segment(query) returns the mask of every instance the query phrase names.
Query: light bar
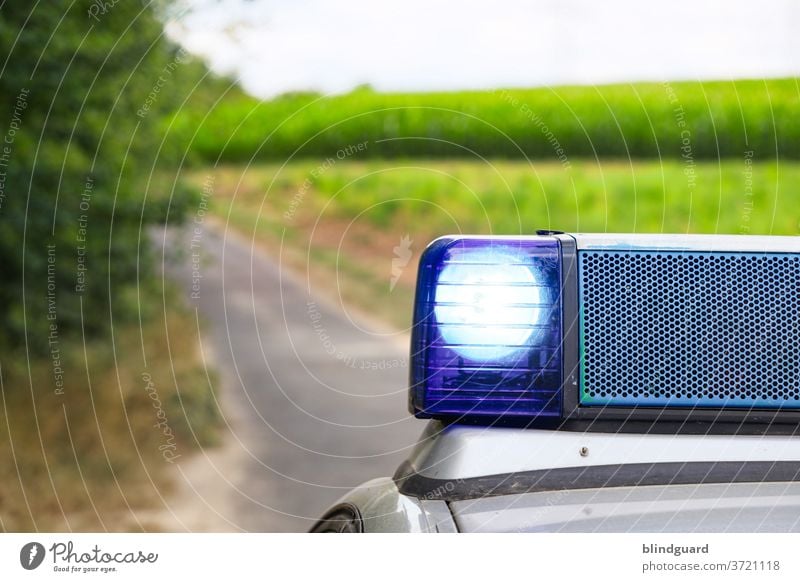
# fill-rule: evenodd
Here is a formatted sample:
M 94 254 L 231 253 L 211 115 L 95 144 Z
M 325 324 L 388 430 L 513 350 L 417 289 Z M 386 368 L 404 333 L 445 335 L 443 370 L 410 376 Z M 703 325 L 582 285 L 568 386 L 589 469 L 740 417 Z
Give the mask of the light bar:
M 528 423 L 539 420 L 600 420 L 800 422 L 800 237 L 637 235 L 586 235 L 549 232 L 534 236 L 450 236 L 434 240 L 420 259 L 412 338 L 410 407 L 415 416 L 460 420 L 511 419 Z

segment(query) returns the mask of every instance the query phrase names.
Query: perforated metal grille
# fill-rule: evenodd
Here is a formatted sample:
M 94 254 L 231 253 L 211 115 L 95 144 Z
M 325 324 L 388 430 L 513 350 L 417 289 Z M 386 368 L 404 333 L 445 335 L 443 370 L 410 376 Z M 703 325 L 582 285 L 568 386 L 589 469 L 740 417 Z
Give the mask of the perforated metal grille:
M 581 400 L 584 405 L 800 408 L 800 256 L 784 254 L 594 251 L 579 251 L 579 284 L 581 319 L 582 385 Z

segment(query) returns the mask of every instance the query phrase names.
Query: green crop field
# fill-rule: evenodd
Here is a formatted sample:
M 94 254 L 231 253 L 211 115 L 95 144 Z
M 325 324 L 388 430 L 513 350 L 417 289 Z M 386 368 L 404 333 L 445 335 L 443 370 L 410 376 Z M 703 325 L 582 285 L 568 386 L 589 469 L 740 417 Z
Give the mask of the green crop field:
M 192 171 L 188 178 L 198 188 L 213 182 L 214 213 L 219 220 L 268 247 L 275 257 L 315 279 L 322 293 L 334 291 L 346 302 L 401 326 L 408 324 L 417 260 L 425 244 L 437 236 L 453 233 L 529 234 L 542 227 L 574 231 L 708 233 L 797 235 L 800 231 L 800 163 L 779 161 L 763 162 L 744 157 L 720 162 L 656 161 L 607 161 L 575 160 L 568 168 L 557 162 L 422 160 L 311 161 L 211 168 Z M 405 236 L 413 257 L 392 286 L 393 262 Z
M 795 79 L 707 82 L 644 83 L 586 87 L 573 87 L 416 94 L 382 94 L 364 88 L 345 95 L 326 97 L 310 94 L 289 95 L 263 102 L 234 90 L 209 109 L 189 106 L 171 120 L 170 130 L 195 156 L 207 161 L 291 160 L 296 158 L 349 156 L 348 149 L 365 143 L 361 157 L 551 158 L 567 164 L 576 157 L 707 159 L 742 156 L 751 151 L 755 159 L 800 158 L 800 84 Z

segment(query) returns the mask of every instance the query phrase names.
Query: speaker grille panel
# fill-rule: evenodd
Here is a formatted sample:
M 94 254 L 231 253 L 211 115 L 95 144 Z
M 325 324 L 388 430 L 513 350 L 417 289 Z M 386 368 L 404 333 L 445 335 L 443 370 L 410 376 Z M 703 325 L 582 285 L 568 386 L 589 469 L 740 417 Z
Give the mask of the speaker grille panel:
M 579 252 L 579 285 L 581 344 L 581 404 L 588 405 L 673 407 L 800 408 L 800 256 L 791 254 L 759 254 L 691 252 L 588 250 Z

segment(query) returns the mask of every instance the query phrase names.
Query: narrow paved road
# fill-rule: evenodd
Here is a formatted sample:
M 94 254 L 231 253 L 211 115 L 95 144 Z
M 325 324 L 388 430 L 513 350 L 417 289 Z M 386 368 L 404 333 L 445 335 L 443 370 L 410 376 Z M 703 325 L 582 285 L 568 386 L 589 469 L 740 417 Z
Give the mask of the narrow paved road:
M 207 323 L 205 353 L 214 353 L 214 363 L 220 374 L 219 391 L 230 430 L 223 460 L 207 462 L 200 475 L 195 468 L 189 486 L 230 529 L 253 531 L 306 531 L 325 509 L 348 490 L 374 477 L 391 475 L 419 436 L 425 423 L 409 416 L 406 407 L 408 349 L 405 338 L 372 332 L 361 322 L 355 322 L 332 300 L 311 296 L 305 286 L 243 237 L 209 225 L 199 234 L 186 229 L 170 234 L 168 247 L 183 249 L 183 257 L 169 269 L 179 279 L 190 301 Z

